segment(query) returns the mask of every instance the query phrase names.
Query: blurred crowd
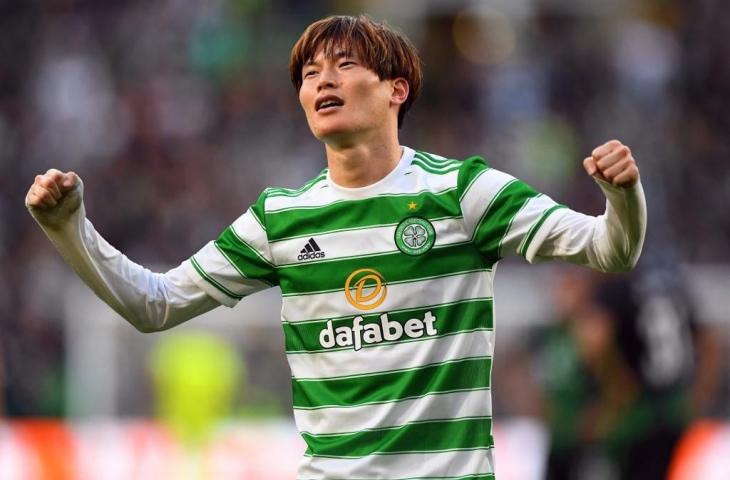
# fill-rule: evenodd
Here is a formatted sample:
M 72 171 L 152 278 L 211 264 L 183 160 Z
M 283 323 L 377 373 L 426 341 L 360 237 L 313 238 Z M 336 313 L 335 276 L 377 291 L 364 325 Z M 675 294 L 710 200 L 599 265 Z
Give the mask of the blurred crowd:
M 684 437 L 698 418 L 727 415 L 727 392 L 722 393 L 726 363 L 721 331 L 701 321 L 680 271 L 673 268 L 657 268 L 619 275 L 604 275 L 575 267 L 559 267 L 551 285 L 556 317 L 540 328 L 532 328 L 522 346 L 508 350 L 498 369 L 495 365 L 495 384 L 505 387 L 494 394 L 503 415 L 535 417 L 544 420 L 549 437 L 545 479 L 551 480 L 618 479 L 624 480 L 667 479 L 670 466 L 682 462 L 676 453 Z
M 329 14 L 367 12 L 402 29 L 417 44 L 425 63 L 425 86 L 402 130 L 402 143 L 456 159 L 479 153 L 491 164 L 525 180 L 556 199 L 588 214 L 603 211 L 603 196 L 582 171 L 581 160 L 597 145 L 614 136 L 631 146 L 640 167 L 649 205 L 650 223 L 643 265 L 730 263 L 730 219 L 724 207 L 730 199 L 730 114 L 730 44 L 724 41 L 730 28 L 730 4 L 717 0 L 567 1 L 553 0 L 510 2 L 427 1 L 161 0 L 56 0 L 28 2 L 0 2 L 0 239 L 0 416 L 64 416 L 64 336 L 61 307 L 68 270 L 24 209 L 23 198 L 35 175 L 51 168 L 76 171 L 84 181 L 87 215 L 104 237 L 138 263 L 175 266 L 236 219 L 266 186 L 297 187 L 325 167 L 324 149 L 310 134 L 287 73 L 288 51 L 308 23 Z M 582 437 L 564 433 L 566 442 Z

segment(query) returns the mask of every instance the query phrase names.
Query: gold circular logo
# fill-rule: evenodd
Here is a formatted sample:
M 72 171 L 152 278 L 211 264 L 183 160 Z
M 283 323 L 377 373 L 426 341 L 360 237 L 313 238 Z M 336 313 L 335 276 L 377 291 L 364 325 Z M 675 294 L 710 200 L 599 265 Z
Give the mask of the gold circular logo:
M 352 272 L 346 279 L 345 288 L 345 295 L 349 303 L 353 306 L 361 310 L 371 310 L 382 304 L 386 297 L 387 289 L 384 278 L 380 273 L 373 269 L 363 268 Z M 354 289 L 354 296 L 352 291 Z

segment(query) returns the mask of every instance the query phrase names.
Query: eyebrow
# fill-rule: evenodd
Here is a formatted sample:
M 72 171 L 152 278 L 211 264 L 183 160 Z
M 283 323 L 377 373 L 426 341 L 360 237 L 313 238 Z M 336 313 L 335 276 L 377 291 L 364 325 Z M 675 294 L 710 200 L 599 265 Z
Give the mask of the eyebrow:
M 349 52 L 346 50 L 339 50 L 334 53 L 334 54 L 332 58 L 335 59 L 340 59 L 346 57 L 352 57 L 354 56 L 354 52 Z M 308 66 L 315 65 L 318 63 L 313 59 L 315 58 L 311 58 L 305 62 L 303 66 Z

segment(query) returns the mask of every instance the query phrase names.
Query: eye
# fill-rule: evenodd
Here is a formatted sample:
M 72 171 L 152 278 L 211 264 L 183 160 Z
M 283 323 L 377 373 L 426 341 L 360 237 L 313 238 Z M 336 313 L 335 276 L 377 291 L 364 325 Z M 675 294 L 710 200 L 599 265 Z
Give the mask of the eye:
M 349 60 L 345 60 L 341 62 L 339 66 L 341 67 L 345 67 L 355 65 L 357 64 L 353 61 Z
M 313 76 L 316 75 L 317 71 L 315 70 L 308 70 L 303 73 L 303 78 L 308 78 Z

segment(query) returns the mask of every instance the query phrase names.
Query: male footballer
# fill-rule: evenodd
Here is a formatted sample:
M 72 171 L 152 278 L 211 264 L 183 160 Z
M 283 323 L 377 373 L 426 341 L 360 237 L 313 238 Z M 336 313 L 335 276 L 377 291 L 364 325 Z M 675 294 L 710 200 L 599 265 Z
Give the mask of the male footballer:
M 594 149 L 582 164 L 608 198 L 604 215 L 594 217 L 575 212 L 477 157 L 456 160 L 400 145 L 398 130 L 421 88 L 421 62 L 413 45 L 403 35 L 368 17 L 329 17 L 311 24 L 294 45 L 290 59 L 291 78 L 313 135 L 324 144 L 328 168 L 299 189 L 270 188 L 219 236 L 173 270 L 156 274 L 132 262 L 106 242 L 85 216 L 82 181 L 73 173 L 53 169 L 36 178 L 26 197 L 26 205 L 57 249 L 83 280 L 105 302 L 142 332 L 162 331 L 223 304 L 231 308 L 245 296 L 278 284 L 283 296 L 282 320 L 287 355 L 292 374 L 293 406 L 297 426 L 308 446 L 297 476 L 301 479 L 494 479 L 490 367 L 494 348 L 493 279 L 498 260 L 518 253 L 530 262 L 558 258 L 606 272 L 630 270 L 638 260 L 645 232 L 646 209 L 637 166 L 629 148 L 614 139 Z

